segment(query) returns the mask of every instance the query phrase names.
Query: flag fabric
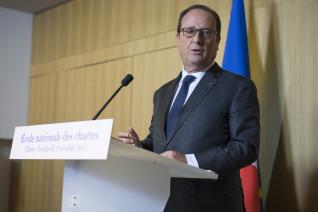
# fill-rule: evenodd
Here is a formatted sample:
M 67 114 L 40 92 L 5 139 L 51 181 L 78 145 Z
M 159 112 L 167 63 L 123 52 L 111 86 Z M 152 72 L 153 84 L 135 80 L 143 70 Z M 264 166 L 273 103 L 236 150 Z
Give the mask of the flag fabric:
M 260 192 L 260 188 L 259 175 L 257 161 L 254 162 L 254 163 L 248 166 L 241 169 L 240 172 L 242 183 L 244 195 L 244 203 L 246 208 L 246 212 L 261 212 L 262 210 L 261 205 L 262 205 Z
M 249 58 L 248 45 L 246 25 L 244 5 L 244 0 L 233 0 L 230 20 L 225 49 L 222 66 L 224 70 L 225 69 L 242 76 L 248 78 L 250 77 L 249 68 Z M 244 201 L 246 212 L 259 212 L 262 210 L 261 206 L 260 189 L 260 185 L 257 162 L 256 160 L 254 163 L 240 170 L 240 174 L 242 182 L 244 197 Z

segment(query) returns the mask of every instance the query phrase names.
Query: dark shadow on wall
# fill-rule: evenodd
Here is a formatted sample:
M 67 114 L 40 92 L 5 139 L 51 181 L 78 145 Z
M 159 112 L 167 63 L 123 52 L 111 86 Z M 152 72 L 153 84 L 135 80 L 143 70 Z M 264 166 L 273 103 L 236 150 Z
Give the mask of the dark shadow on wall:
M 311 161 L 311 165 L 310 172 L 312 173 L 308 173 L 308 181 L 304 182 L 306 186 L 307 190 L 307 194 L 305 194 L 304 209 L 305 212 L 314 212 L 318 211 L 318 164 L 313 161 Z M 318 116 L 318 112 L 317 89 L 313 96 L 317 99 L 313 106 L 312 115 L 310 118 L 309 122 L 311 123 L 311 127 L 312 129 L 310 130 L 311 134 L 312 142 L 312 146 L 317 146 L 313 144 L 317 138 L 318 134 L 317 130 Z M 316 71 L 316 75 L 312 77 L 318 81 L 318 75 Z M 317 154 L 318 149 L 314 149 L 315 152 L 316 150 L 316 158 L 318 158 L 318 152 Z M 318 160 L 313 158 L 311 158 L 316 161 Z M 306 97 L 309 98 L 311 97 Z
M 291 161 L 288 161 L 289 156 L 288 146 L 286 143 L 290 141 L 289 140 L 288 135 L 289 135 L 288 130 L 285 130 L 285 127 L 282 127 L 281 134 L 279 144 L 273 169 L 267 197 L 265 205 L 265 211 L 270 212 L 280 212 L 284 211 L 293 212 L 300 212 L 296 194 L 294 173 L 293 172 L 293 167 L 290 166 Z
M 21 207 L 25 204 L 25 200 L 22 193 L 18 191 L 24 191 L 25 189 L 25 185 L 23 185 L 19 179 L 19 176 L 23 176 L 21 171 L 23 167 L 23 161 L 19 160 L 13 160 L 12 163 L 11 171 L 10 190 L 10 191 L 9 212 L 14 212 L 23 211 L 23 207 Z
M 9 211 L 9 204 L 10 186 L 10 181 L 11 173 L 10 175 L 11 165 L 11 160 L 9 160 L 10 152 L 11 148 L 12 140 L 6 139 L 1 139 L 0 137 L 0 211 Z
M 304 182 L 304 184 L 307 184 L 307 188 L 308 192 L 305 198 L 304 209 L 305 212 L 316 212 L 318 209 L 318 169 L 316 169 L 312 174 L 310 177 L 308 182 Z

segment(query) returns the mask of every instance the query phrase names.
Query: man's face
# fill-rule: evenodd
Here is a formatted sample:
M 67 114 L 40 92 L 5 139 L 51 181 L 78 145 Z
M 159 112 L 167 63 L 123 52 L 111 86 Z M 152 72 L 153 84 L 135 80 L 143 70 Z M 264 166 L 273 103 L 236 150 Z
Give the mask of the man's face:
M 185 70 L 189 72 L 194 72 L 198 70 L 203 69 L 210 65 L 214 60 L 216 56 L 217 51 L 220 40 L 220 36 L 216 32 L 216 21 L 213 15 L 206 11 L 201 9 L 193 9 L 184 16 L 182 20 L 181 29 L 187 30 L 188 29 L 192 30 L 201 29 L 205 29 L 211 32 L 210 36 L 205 36 L 203 31 L 197 31 L 193 37 L 185 36 L 185 34 L 188 34 L 181 31 L 177 36 L 177 43 L 179 51 Z

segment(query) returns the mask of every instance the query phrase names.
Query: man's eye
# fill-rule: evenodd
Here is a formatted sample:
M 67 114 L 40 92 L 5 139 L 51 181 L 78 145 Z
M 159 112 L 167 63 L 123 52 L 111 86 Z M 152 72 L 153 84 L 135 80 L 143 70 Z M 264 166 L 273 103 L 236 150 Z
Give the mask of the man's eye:
M 186 32 L 191 34 L 195 32 L 195 30 L 193 29 L 187 29 Z
M 207 30 L 202 30 L 203 35 L 205 36 L 209 36 L 210 34 L 211 33 Z

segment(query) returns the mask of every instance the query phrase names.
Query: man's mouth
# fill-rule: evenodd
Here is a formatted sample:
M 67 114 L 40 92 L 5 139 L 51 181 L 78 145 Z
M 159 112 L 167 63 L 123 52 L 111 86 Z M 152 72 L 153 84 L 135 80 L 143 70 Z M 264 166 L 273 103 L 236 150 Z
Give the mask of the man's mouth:
M 203 54 L 203 50 L 201 49 L 191 49 L 191 53 L 192 52 L 195 54 Z

